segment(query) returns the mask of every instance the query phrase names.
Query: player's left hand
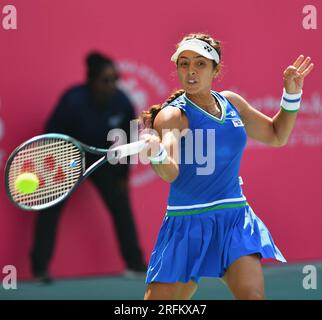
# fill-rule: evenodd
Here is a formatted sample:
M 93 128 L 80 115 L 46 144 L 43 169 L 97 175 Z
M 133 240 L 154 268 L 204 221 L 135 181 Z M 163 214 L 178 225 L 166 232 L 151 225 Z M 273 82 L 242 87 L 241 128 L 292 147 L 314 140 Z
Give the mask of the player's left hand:
M 304 55 L 300 55 L 292 65 L 288 66 L 285 70 L 283 74 L 284 78 L 284 87 L 287 93 L 292 94 L 300 93 L 303 87 L 304 82 L 304 78 L 310 73 L 314 66 L 314 65 L 315 64 L 311 63 L 311 58 L 309 57 L 305 58 Z

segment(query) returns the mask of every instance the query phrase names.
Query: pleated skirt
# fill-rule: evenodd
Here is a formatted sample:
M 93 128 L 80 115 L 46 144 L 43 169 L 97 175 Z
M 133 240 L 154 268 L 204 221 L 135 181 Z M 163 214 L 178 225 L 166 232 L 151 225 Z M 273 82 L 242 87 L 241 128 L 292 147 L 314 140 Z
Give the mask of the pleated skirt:
M 203 213 L 178 216 L 165 216 L 154 247 L 149 263 L 147 272 L 146 283 L 156 282 L 173 283 L 178 281 L 186 283 L 191 280 L 198 282 L 201 277 L 222 277 L 227 269 L 234 261 L 243 256 L 258 253 L 261 258 L 271 258 L 283 262 L 287 262 L 274 242 L 269 230 L 256 215 L 248 204 L 246 207 L 220 209 Z

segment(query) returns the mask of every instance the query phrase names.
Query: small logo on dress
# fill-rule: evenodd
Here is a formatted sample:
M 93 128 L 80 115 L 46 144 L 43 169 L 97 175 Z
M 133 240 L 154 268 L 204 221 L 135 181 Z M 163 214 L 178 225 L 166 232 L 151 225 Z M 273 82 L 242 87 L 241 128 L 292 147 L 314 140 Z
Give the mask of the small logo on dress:
M 232 124 L 233 122 L 234 127 L 243 127 L 244 126 L 243 122 L 239 119 L 232 119 Z
M 236 111 L 230 111 L 229 115 L 232 116 L 232 117 L 237 115 Z

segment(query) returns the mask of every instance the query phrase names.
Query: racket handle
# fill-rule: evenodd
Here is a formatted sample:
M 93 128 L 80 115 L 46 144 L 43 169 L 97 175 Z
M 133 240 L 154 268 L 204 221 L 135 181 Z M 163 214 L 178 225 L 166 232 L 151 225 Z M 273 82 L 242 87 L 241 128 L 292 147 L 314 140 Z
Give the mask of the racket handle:
M 142 140 L 141 140 L 127 144 L 119 146 L 109 150 L 110 151 L 119 159 L 125 157 L 136 154 L 143 150 L 147 142 Z

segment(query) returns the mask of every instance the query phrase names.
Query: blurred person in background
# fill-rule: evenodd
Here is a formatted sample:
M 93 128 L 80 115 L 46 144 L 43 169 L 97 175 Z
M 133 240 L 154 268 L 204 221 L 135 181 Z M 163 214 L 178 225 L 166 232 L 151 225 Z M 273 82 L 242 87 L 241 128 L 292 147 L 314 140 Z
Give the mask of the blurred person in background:
M 130 121 L 135 118 L 135 111 L 129 99 L 117 86 L 119 75 L 113 61 L 97 52 L 92 52 L 87 57 L 87 83 L 70 88 L 64 93 L 49 119 L 44 130 L 48 133 L 61 133 L 71 136 L 88 145 L 106 149 L 110 146 L 107 141 L 107 134 L 111 129 L 118 128 L 123 129 L 129 138 L 130 132 Z M 122 254 L 126 264 L 125 276 L 132 277 L 141 277 L 145 275 L 146 267 L 138 239 L 129 199 L 129 164 L 112 165 L 108 163 L 97 170 L 89 177 L 101 196 L 105 204 L 110 210 Z M 37 282 L 50 283 L 52 279 L 49 273 L 49 265 L 53 256 L 58 225 L 65 202 L 45 210 L 47 211 L 37 217 L 31 253 L 30 253 L 32 273 Z M 88 154 L 87 161 L 89 165 L 98 159 L 94 155 Z

